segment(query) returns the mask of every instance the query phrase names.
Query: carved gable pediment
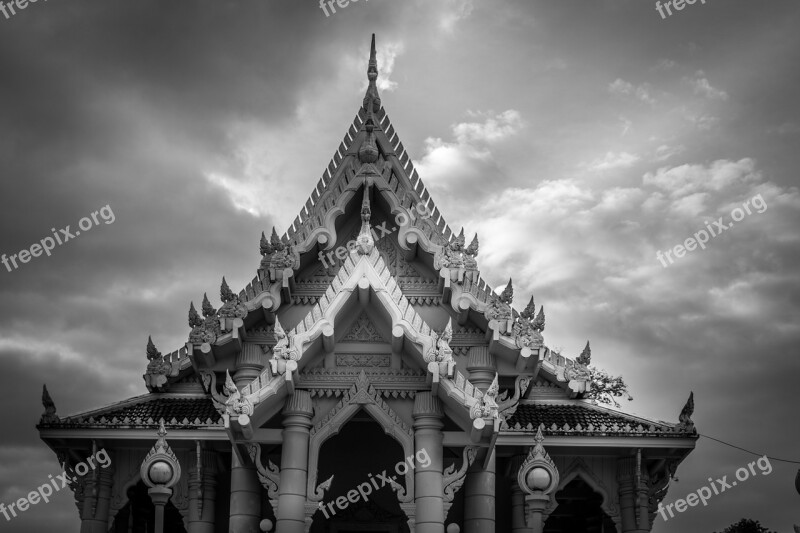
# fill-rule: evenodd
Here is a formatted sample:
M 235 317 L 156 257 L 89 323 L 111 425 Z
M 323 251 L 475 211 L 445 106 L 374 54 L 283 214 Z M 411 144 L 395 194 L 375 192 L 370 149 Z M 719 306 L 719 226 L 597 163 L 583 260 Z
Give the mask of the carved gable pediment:
M 381 335 L 378 329 L 372 322 L 366 312 L 362 312 L 353 323 L 348 331 L 340 341 L 345 342 L 388 342 Z

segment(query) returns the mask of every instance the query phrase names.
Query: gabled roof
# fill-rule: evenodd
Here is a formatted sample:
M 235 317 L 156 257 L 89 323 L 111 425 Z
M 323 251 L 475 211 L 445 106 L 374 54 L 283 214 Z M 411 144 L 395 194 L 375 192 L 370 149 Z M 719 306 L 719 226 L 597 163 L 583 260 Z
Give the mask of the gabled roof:
M 203 394 L 184 394 L 157 393 L 138 396 L 97 409 L 89 410 L 62 418 L 57 421 L 43 422 L 38 425 L 37 429 L 96 428 L 145 428 L 149 429 L 158 427 L 159 421 L 162 417 L 167 427 L 184 429 L 197 428 L 221 427 L 223 423 L 222 418 L 215 408 L 210 398 Z
M 522 431 L 534 433 L 540 424 L 544 424 L 544 434 L 549 435 L 622 436 L 670 437 L 683 438 L 695 436 L 696 432 L 693 428 L 690 430 L 677 424 L 653 421 L 640 417 L 592 404 L 588 400 L 552 401 L 523 400 L 519 404 L 516 411 L 508 420 L 508 427 L 503 431 L 514 432 Z

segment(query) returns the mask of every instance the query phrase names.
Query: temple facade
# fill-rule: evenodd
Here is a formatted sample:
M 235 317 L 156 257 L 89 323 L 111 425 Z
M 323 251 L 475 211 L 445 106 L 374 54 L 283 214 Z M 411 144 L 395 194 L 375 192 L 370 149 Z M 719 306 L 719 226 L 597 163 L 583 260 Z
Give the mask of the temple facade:
M 381 103 L 376 84 L 378 72 L 373 35 L 368 71 L 369 87 L 354 120 L 297 218 L 284 234 L 261 235 L 258 275 L 237 294 L 222 278 L 219 309 L 204 295 L 199 311 L 190 304 L 188 341 L 177 350 L 163 355 L 151 339 L 146 346 L 145 394 L 91 411 L 60 418 L 46 389 L 39 433 L 66 471 L 103 448 L 111 458 L 111 465 L 71 481 L 83 533 L 253 533 L 257 532 L 532 533 L 627 533 L 651 531 L 658 507 L 678 466 L 696 445 L 691 398 L 676 423 L 649 420 L 603 405 L 594 390 L 589 348 L 573 360 L 548 349 L 544 339 L 545 313 L 531 299 L 518 308 L 511 281 L 500 294 L 485 283 L 478 266 L 479 240 L 450 229 L 423 183 Z

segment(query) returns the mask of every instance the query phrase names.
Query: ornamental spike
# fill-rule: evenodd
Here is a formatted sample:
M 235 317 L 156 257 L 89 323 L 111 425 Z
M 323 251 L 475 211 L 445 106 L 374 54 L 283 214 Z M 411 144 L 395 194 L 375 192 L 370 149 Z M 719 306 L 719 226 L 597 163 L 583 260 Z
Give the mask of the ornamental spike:
M 148 336 L 148 341 L 146 351 L 147 359 L 151 361 L 160 357 L 161 353 L 157 350 L 152 340 L 151 336 Z
M 227 283 L 223 275 L 220 291 L 220 297 L 223 302 L 226 303 L 234 299 L 235 297 L 234 293 L 232 292 Z
M 42 404 L 45 410 L 41 418 L 41 423 L 54 423 L 59 422 L 59 418 L 56 414 L 56 407 L 54 401 L 53 401 L 45 384 L 43 385 L 42 400 Z
M 545 325 L 545 315 L 543 305 L 533 322 L 532 327 L 536 330 L 540 332 L 544 331 Z
M 523 319 L 529 320 L 533 320 L 535 317 L 535 304 L 533 295 L 532 295 L 527 305 L 520 315 Z
M 591 362 L 591 349 L 588 339 L 585 347 L 578 358 L 576 360 L 577 363 L 584 366 L 588 366 Z
M 260 253 L 263 255 L 269 255 L 273 254 L 275 250 L 267 239 L 264 232 L 262 230 L 259 246 Z
M 479 246 L 478 234 L 476 233 L 469 245 L 465 250 L 465 253 L 474 257 L 478 256 Z
M 216 314 L 216 310 L 214 308 L 211 304 L 207 297 L 207 293 L 204 293 L 202 305 L 202 309 L 203 315 L 206 318 L 212 317 Z
M 188 317 L 188 323 L 191 328 L 197 327 L 203 324 L 203 322 L 195 307 L 191 301 Z
M 500 296 L 500 301 L 509 305 L 511 305 L 513 298 L 513 289 L 512 280 L 510 277 L 508 283 L 506 287 L 502 292 Z

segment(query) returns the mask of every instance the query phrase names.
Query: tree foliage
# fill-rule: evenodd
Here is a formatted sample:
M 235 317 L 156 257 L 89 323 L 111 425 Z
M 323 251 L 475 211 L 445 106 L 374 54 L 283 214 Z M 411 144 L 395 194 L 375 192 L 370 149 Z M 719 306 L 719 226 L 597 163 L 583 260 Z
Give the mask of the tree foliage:
M 759 522 L 751 519 L 746 519 L 742 518 L 740 521 L 726 528 L 722 533 L 776 533 L 776 532 L 768 530 L 768 528 L 761 526 Z
M 620 404 L 616 400 L 617 397 L 627 396 L 629 402 L 633 399 L 628 391 L 628 387 L 621 376 L 612 376 L 605 370 L 590 366 L 588 369 L 590 373 L 591 388 L 583 397 L 620 408 Z

